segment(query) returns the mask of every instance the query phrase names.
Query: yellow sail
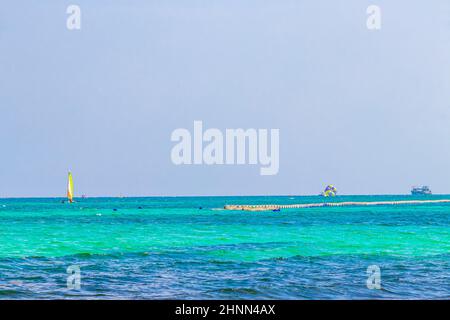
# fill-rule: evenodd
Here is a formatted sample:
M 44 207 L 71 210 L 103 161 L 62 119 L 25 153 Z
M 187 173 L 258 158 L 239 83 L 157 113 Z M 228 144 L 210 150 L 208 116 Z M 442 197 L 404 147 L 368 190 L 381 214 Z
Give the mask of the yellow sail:
M 67 195 L 69 202 L 72 203 L 73 201 L 73 181 L 71 172 L 69 172 L 68 175 L 68 180 Z

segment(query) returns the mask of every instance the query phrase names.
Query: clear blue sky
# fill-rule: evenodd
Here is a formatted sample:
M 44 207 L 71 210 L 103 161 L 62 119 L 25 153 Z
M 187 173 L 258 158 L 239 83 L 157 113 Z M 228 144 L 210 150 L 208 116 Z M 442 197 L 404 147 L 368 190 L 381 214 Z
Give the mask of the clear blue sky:
M 412 184 L 429 184 L 435 193 L 450 193 L 450 2 L 446 0 L 422 1 L 369 1 L 359 0 L 337 1 L 185 0 L 163 1 L 16 1 L 2 2 L 0 12 L 0 196 L 61 196 L 65 194 L 67 169 L 73 170 L 77 195 L 237 195 L 260 194 L 318 194 L 327 183 L 333 183 L 344 194 L 407 193 Z M 194 120 L 202 120 L 205 127 L 228 128 L 280 128 L 280 170 L 277 176 L 259 176 L 259 166 L 174 166 L 170 159 L 172 129 L 191 128 Z M 66 28 L 66 7 L 73 3 L 80 5 L 82 12 L 82 30 L 69 32 Z M 366 7 L 375 3 L 382 8 L 382 29 L 374 32 L 366 29 Z

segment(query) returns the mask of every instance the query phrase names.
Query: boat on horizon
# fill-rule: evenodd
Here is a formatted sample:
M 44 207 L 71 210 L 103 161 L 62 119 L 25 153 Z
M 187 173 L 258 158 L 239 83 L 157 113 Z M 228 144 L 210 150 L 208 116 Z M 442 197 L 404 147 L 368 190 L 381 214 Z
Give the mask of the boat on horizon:
M 411 194 L 414 195 L 431 195 L 432 193 L 432 192 L 428 186 L 413 186 L 411 190 Z

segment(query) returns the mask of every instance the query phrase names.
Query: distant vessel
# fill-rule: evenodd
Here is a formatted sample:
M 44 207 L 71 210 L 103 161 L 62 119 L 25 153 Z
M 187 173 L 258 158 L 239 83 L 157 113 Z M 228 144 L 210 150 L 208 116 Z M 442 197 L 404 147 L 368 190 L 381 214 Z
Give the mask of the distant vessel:
M 325 189 L 320 195 L 321 196 L 328 197 L 332 196 L 330 197 L 336 196 L 337 192 L 337 189 L 332 185 L 328 185 Z
M 73 184 L 73 180 L 71 172 L 69 170 L 68 177 L 67 195 L 67 196 L 69 203 L 72 203 L 73 201 L 73 189 L 74 191 Z
M 431 195 L 432 193 L 429 187 L 427 186 L 413 186 L 411 190 L 411 194 L 414 195 Z

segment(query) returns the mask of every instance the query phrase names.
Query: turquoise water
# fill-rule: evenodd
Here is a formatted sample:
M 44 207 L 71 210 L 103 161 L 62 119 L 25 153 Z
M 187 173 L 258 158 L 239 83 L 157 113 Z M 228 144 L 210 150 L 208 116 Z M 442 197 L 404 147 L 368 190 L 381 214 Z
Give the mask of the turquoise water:
M 0 299 L 109 298 L 151 299 L 309 299 L 450 298 L 450 204 L 289 209 L 278 212 L 246 212 L 221 210 L 225 204 L 302 203 L 324 201 L 318 197 L 168 197 L 164 198 L 101 198 L 79 199 L 73 204 L 63 204 L 60 199 L 0 199 Z M 409 196 L 339 196 L 332 201 L 372 201 L 450 198 L 446 196 L 413 197 Z M 371 290 L 366 287 L 367 269 L 371 265 L 378 265 L 381 271 L 381 290 Z M 66 268 L 71 265 L 78 265 L 81 271 L 81 287 L 77 290 L 68 290 Z

